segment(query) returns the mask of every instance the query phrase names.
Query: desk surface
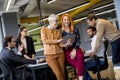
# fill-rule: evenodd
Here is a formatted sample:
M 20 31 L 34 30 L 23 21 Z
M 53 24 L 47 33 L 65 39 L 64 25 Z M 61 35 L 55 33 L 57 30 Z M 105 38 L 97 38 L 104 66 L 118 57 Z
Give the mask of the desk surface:
M 41 63 L 35 64 L 29 64 L 27 67 L 28 70 L 29 68 L 32 72 L 33 78 L 33 80 L 36 80 L 36 72 L 35 71 L 39 69 L 47 68 L 48 66 L 49 65 L 45 62 Z
M 45 66 L 49 65 L 45 62 L 41 63 L 35 64 L 30 64 L 26 67 L 35 67 L 41 66 Z

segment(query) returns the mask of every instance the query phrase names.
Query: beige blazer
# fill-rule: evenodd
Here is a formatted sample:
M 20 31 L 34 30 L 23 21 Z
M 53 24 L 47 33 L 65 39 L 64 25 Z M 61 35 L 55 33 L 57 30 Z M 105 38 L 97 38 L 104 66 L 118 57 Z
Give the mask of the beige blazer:
M 60 43 L 57 43 L 57 39 L 58 40 L 62 38 L 62 32 L 61 34 L 60 30 L 56 29 L 52 30 L 54 29 L 49 29 L 48 27 L 44 27 L 42 28 L 41 29 L 41 38 L 43 43 L 44 49 L 44 53 L 45 55 L 54 54 L 62 53 L 63 52 L 62 45 L 64 44 Z
M 97 19 L 96 22 L 96 31 L 97 29 L 96 39 L 95 46 L 93 50 L 95 51 L 93 52 L 97 52 L 98 48 L 100 47 L 100 43 L 104 36 L 107 40 L 108 40 L 112 42 L 113 41 L 119 38 L 120 38 L 120 32 L 117 28 L 117 27 L 112 24 L 108 21 L 104 19 Z

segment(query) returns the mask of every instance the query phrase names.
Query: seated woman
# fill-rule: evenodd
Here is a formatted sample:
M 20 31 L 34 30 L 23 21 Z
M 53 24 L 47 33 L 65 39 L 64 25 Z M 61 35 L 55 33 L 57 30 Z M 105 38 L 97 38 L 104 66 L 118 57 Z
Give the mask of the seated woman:
M 29 36 L 28 35 L 27 28 L 19 25 L 19 29 L 18 36 L 16 40 L 16 46 L 18 49 L 18 46 L 22 46 L 23 48 L 22 52 L 21 52 L 23 57 L 24 57 L 28 59 L 34 59 L 36 53 L 34 47 L 33 39 Z
M 76 36 L 75 40 L 73 44 L 66 47 L 64 49 L 66 60 L 69 64 L 70 64 L 76 69 L 78 78 L 79 80 L 83 80 L 84 66 L 84 55 L 82 49 L 78 46 L 80 46 L 80 37 L 78 29 L 76 29 L 73 25 L 72 20 L 69 14 L 64 14 L 62 17 L 62 31 L 63 37 L 67 36 L 68 35 L 75 34 Z

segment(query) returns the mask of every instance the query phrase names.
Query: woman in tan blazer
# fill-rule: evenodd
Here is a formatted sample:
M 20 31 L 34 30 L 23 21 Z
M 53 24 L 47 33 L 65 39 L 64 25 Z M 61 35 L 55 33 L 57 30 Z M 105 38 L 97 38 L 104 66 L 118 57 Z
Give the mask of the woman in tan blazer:
M 48 27 L 43 27 L 41 30 L 41 38 L 43 43 L 44 49 L 44 53 L 46 57 L 46 61 L 54 73 L 55 73 L 57 80 L 65 80 L 65 58 L 64 53 L 62 47 L 66 45 L 70 43 L 68 43 L 64 45 L 61 43 L 62 39 L 62 32 L 61 34 L 60 30 L 56 29 L 58 26 L 58 21 L 57 23 L 58 16 L 54 14 L 53 14 L 48 17 L 49 25 Z

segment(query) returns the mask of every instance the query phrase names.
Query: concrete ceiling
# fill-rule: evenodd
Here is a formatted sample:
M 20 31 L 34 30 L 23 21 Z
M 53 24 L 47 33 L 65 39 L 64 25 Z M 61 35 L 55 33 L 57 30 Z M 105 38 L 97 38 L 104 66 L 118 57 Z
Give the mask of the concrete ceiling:
M 42 16 L 43 18 L 47 17 L 51 14 L 55 13 L 57 14 L 59 13 L 70 9 L 84 4 L 89 2 L 89 0 L 57 0 L 50 4 L 49 3 L 48 5 L 46 0 L 41 0 L 40 2 L 41 6 L 41 10 Z M 22 5 L 19 9 L 20 15 L 22 17 L 37 17 L 39 16 L 39 12 L 37 4 L 37 0 L 28 0 L 27 2 L 27 0 L 21 0 L 21 5 Z M 101 2 L 91 7 L 87 10 L 82 12 L 79 14 L 75 16 L 74 15 L 74 19 L 81 18 L 89 14 L 89 13 L 95 11 L 93 12 L 99 13 L 103 11 L 109 10 L 114 8 L 114 5 L 111 5 L 101 9 L 97 10 L 92 10 L 101 6 L 107 5 L 114 2 L 112 1 L 114 0 L 101 0 Z M 25 3 L 25 1 L 26 1 L 26 5 L 25 4 L 23 6 L 23 3 Z M 17 6 L 17 3 L 16 4 Z
M 41 14 L 42 12 L 41 17 L 42 15 L 43 19 L 48 17 L 49 15 L 54 13 L 57 14 L 58 14 L 64 11 L 67 11 L 74 8 L 78 6 L 80 6 L 86 3 L 89 3 L 90 1 L 90 5 L 86 6 L 83 7 L 78 9 L 79 10 L 74 10 L 70 12 L 73 16 L 73 20 L 75 21 L 76 20 L 85 18 L 89 13 L 93 13 L 93 12 L 100 16 L 101 17 L 107 18 L 111 17 L 115 17 L 115 12 L 113 0 L 57 0 L 50 4 L 47 3 L 48 0 L 42 0 L 40 1 L 41 9 Z M 35 31 L 30 32 L 30 35 L 37 35 L 35 34 L 39 35 L 40 28 L 39 25 L 40 27 L 39 20 L 39 15 L 40 17 L 39 10 L 37 4 L 37 0 L 11 0 L 11 2 L 10 7 L 8 11 L 14 11 L 18 12 L 18 14 L 20 18 L 20 20 L 24 20 L 23 21 L 22 25 L 27 27 L 29 31 L 36 29 L 35 30 Z M 3 12 L 5 12 L 6 7 L 8 0 L 0 0 L 0 13 Z M 104 6 L 103 8 L 99 8 L 102 6 Z M 39 37 L 38 39 L 38 44 L 39 42 Z M 99 2 L 96 2 L 97 1 Z
M 54 2 L 50 4 L 49 3 L 48 5 L 46 0 L 42 0 L 40 1 L 42 13 L 43 15 L 41 16 L 47 16 L 51 14 L 52 13 L 58 13 L 71 8 L 74 7 L 79 6 L 77 5 L 81 5 L 90 1 L 86 0 L 57 0 Z M 14 4 L 11 4 L 10 11 L 11 9 L 11 7 L 16 6 L 20 7 L 19 8 L 20 16 L 23 17 L 34 17 L 39 16 L 39 14 L 38 10 L 39 12 L 37 4 L 37 0 L 16 0 Z
M 48 4 L 47 1 L 48 0 L 40 0 L 41 12 L 42 13 L 41 16 L 44 18 L 48 17 L 49 15 L 54 13 L 57 14 L 62 13 L 60 12 L 66 11 L 72 8 L 74 8 L 78 6 L 80 6 L 86 3 L 98 1 L 100 2 L 96 4 L 91 6 L 86 9 L 81 11 L 82 12 L 77 11 L 79 12 L 73 16 L 73 19 L 76 20 L 82 18 L 83 18 L 89 14 L 89 13 L 93 12 L 97 14 L 98 14 L 104 11 L 108 11 L 109 14 L 109 11 L 107 10 L 113 10 L 114 8 L 113 0 L 57 0 L 52 3 Z M 8 11 L 17 11 L 19 14 L 20 18 L 31 18 L 35 17 L 39 18 L 40 15 L 38 7 L 37 2 L 37 0 L 11 0 L 11 2 L 10 7 Z M 0 0 L 0 11 L 5 11 L 6 5 L 8 0 Z M 105 7 L 100 9 L 94 10 L 95 9 L 105 5 L 109 5 Z
M 42 0 L 40 1 L 41 7 L 41 11 L 43 12 L 41 12 L 43 17 L 49 16 L 50 14 L 55 13 L 59 13 L 67 10 L 81 5 L 89 2 L 90 1 L 92 0 L 57 0 L 50 4 L 47 4 L 47 0 Z M 37 4 L 37 0 L 12 0 L 10 6 L 9 11 L 18 11 L 21 18 L 22 17 L 37 17 L 39 16 L 39 12 Z M 93 9 L 99 7 L 113 2 L 113 0 L 101 0 L 101 1 L 100 3 L 93 6 L 88 9 L 88 10 L 83 12 L 79 14 L 79 17 L 78 15 L 74 18 L 86 16 L 85 12 L 86 13 L 90 13 L 89 12 L 93 11 Z M 0 8 L 0 10 L 4 10 L 5 9 L 3 3 L 6 5 L 5 1 L 9 1 L 7 0 L 0 0 L 0 5 L 1 3 Z M 102 9 L 103 12 L 104 11 L 112 8 L 109 6 L 107 7 Z M 100 12 L 101 10 L 97 11 Z M 112 4 L 111 6 L 113 6 Z

